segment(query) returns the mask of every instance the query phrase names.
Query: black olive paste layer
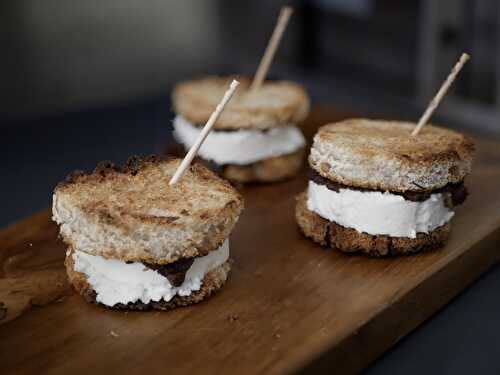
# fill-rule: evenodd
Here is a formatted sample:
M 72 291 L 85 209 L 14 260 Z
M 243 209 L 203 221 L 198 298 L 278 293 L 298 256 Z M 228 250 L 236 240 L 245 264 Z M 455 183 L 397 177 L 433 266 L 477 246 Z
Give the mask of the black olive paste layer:
M 450 183 L 441 188 L 426 192 L 413 192 L 409 191 L 403 192 L 388 191 L 392 194 L 399 195 L 405 199 L 410 201 L 421 202 L 429 199 L 431 195 L 440 193 L 448 196 L 447 205 L 451 207 L 456 206 L 464 202 L 468 194 L 468 192 L 462 180 L 461 182 L 454 184 Z M 363 188 L 341 184 L 330 180 L 320 175 L 314 170 L 311 169 L 309 178 L 317 184 L 324 185 L 329 189 L 337 192 L 341 189 L 348 189 L 362 191 L 374 191 L 385 192 L 381 190 Z

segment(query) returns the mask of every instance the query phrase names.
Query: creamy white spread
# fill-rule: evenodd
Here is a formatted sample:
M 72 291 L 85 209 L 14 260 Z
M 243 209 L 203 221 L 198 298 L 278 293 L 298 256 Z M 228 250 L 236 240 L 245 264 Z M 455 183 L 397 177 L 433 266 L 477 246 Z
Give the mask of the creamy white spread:
M 292 153 L 304 147 L 305 145 L 305 139 L 302 133 L 298 127 L 293 125 L 272 128 L 268 130 L 243 129 L 232 131 L 222 131 L 212 130 L 201 147 L 198 153 L 204 159 L 213 161 L 220 165 L 228 164 L 247 165 L 268 158 Z M 173 124 L 174 130 L 174 136 L 179 143 L 183 144 L 187 150 L 194 144 L 200 133 L 201 129 L 195 126 L 183 117 L 179 115 L 174 120 Z
M 404 237 L 415 238 L 418 232 L 427 233 L 448 222 L 453 217 L 454 212 L 445 206 L 444 197 L 441 193 L 433 194 L 425 201 L 417 202 L 406 200 L 401 196 L 387 192 L 369 191 L 362 191 L 340 188 L 338 192 L 329 189 L 325 186 L 309 180 L 307 208 L 326 219 L 337 223 L 345 227 L 350 228 L 373 235 L 388 235 L 394 237 Z
M 167 278 L 139 262 L 127 263 L 123 261 L 112 259 L 106 259 L 100 256 L 90 255 L 78 250 L 73 253 L 74 269 L 86 275 L 88 283 L 92 286 L 96 293 L 96 301 L 108 306 L 112 306 L 118 303 L 141 302 L 146 304 L 152 301 L 170 301 L 175 295 L 188 296 L 194 291 L 200 290 L 205 276 L 208 272 L 226 262 L 229 257 L 229 245 L 227 239 L 221 247 L 205 256 L 196 258 L 186 274 L 183 284 L 179 287 L 172 286 Z

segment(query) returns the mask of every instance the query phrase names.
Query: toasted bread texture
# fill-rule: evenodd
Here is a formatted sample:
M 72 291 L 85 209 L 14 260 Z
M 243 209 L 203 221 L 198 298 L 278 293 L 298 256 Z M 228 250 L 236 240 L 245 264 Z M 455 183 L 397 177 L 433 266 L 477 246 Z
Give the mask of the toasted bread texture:
M 214 124 L 214 129 L 266 129 L 300 122 L 307 116 L 310 106 L 310 101 L 304 89 L 300 85 L 287 81 L 266 81 L 257 91 L 249 91 L 250 80 L 245 78 L 238 78 L 240 85 L 231 100 L 226 106 L 218 121 Z M 204 125 L 222 98 L 233 77 L 208 77 L 201 79 L 179 83 L 174 89 L 172 99 L 175 111 L 194 124 Z
M 475 149 L 472 141 L 465 136 L 452 130 L 426 125 L 416 137 L 409 135 L 416 125 L 412 123 L 363 119 L 351 119 L 336 123 L 328 124 L 321 127 L 315 136 L 309 158 L 309 165 L 322 176 L 331 180 L 345 185 L 370 189 L 403 192 L 407 191 L 424 192 L 440 188 L 450 183 L 459 183 L 470 171 Z
M 235 183 L 251 183 L 253 182 L 264 183 L 281 181 L 295 176 L 300 169 L 302 165 L 304 157 L 304 148 L 293 153 L 269 158 L 247 165 L 226 165 L 222 167 L 222 176 L 227 179 Z
M 358 232 L 354 229 L 344 227 L 334 222 L 329 221 L 307 209 L 307 192 L 304 192 L 297 196 L 295 217 L 297 222 L 304 235 L 323 246 L 330 247 L 346 253 L 360 253 L 374 257 L 382 257 L 404 255 L 435 249 L 443 246 L 449 236 L 451 225 L 448 223 L 428 233 L 418 233 L 416 238 L 396 237 L 392 237 L 385 235 L 373 235 Z
M 138 310 L 169 310 L 178 307 L 191 305 L 202 301 L 220 289 L 226 283 L 230 269 L 230 262 L 228 261 L 205 274 L 200 290 L 192 292 L 189 296 L 182 296 L 176 295 L 171 300 L 167 301 L 162 300 L 158 301 L 152 301 L 146 304 L 139 301 L 134 303 L 122 304 L 117 304 L 112 307 L 113 309 Z M 96 303 L 96 292 L 88 282 L 86 275 L 74 270 L 74 262 L 72 256 L 67 256 L 65 262 L 66 270 L 68 275 L 68 279 L 78 293 L 83 296 L 86 301 L 90 303 Z
M 69 246 L 91 254 L 128 261 L 136 261 L 157 264 L 168 264 L 183 258 L 202 256 L 220 247 L 232 230 L 243 208 L 243 200 L 239 193 L 227 182 L 218 177 L 202 165 L 192 164 L 179 181 L 171 187 L 167 184 L 180 163 L 179 159 L 165 160 L 155 156 L 146 158 L 131 158 L 124 168 L 119 168 L 109 163 L 102 163 L 90 174 L 80 172 L 74 173 L 56 187 L 53 198 L 53 218 L 60 226 L 61 237 Z

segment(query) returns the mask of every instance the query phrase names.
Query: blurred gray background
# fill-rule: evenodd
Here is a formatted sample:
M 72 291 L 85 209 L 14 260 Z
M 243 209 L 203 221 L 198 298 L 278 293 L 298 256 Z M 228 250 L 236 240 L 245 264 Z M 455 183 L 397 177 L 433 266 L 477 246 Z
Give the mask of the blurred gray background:
M 2 206 L 0 224 L 4 226 L 50 205 L 53 186 L 73 169 L 92 169 L 99 160 L 124 161 L 129 155 L 161 152 L 170 136 L 171 108 L 169 94 L 175 82 L 207 74 L 241 73 L 251 75 L 256 69 L 283 1 L 175 0 L 43 0 L 5 0 L 0 3 L 1 60 L 0 145 Z M 306 86 L 315 104 L 369 116 L 398 118 L 416 121 L 460 54 L 465 50 L 473 56 L 433 119 L 443 125 L 495 138 L 500 137 L 499 2 L 491 0 L 319 0 L 303 1 L 289 0 L 286 4 L 295 6 L 295 11 L 270 72 L 271 77 L 296 80 Z M 499 311 L 500 269 L 495 268 L 457 298 L 439 314 L 406 338 L 366 371 L 371 374 L 436 374 L 500 374 L 500 325 L 497 318 Z M 329 364 L 325 371 L 335 374 L 335 364 Z
M 194 1 L 152 0 L 144 2 L 135 0 L 77 1 L 51 0 L 2 1 L 0 29 L 2 37 L 3 57 L 0 62 L 0 77 L 3 87 L 0 113 L 7 118 L 19 118 L 121 104 L 167 93 L 175 81 L 199 75 L 231 72 L 252 74 L 256 67 L 282 1 L 230 1 L 218 0 Z M 304 1 L 290 0 L 296 11 L 270 74 L 298 80 L 306 84 L 317 102 L 331 103 L 358 111 L 416 119 L 462 51 L 468 51 L 473 57 L 438 113 L 438 118 L 455 125 L 500 135 L 498 123 L 499 49 L 499 4 L 492 0 L 406 0 L 318 0 Z

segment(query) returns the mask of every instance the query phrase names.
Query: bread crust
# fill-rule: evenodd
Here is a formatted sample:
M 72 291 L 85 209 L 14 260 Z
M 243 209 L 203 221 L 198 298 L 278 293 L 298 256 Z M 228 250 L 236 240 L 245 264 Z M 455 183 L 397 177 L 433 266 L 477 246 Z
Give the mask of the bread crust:
M 474 150 L 473 142 L 464 135 L 448 129 L 426 125 L 416 138 L 409 135 L 416 124 L 392 121 L 361 119 L 351 119 L 337 123 L 333 123 L 322 126 L 315 136 L 309 157 L 309 165 L 322 176 L 336 182 L 349 186 L 378 190 L 385 190 L 397 192 L 411 191 L 416 192 L 426 192 L 440 188 L 450 183 L 459 183 L 470 173 Z
M 200 164 L 192 164 L 178 183 L 171 187 L 167 184 L 181 161 L 177 159 L 165 159 L 157 157 L 132 158 L 124 168 L 119 168 L 110 163 L 101 164 L 91 173 L 76 172 L 55 188 L 53 204 L 53 218 L 60 226 L 61 237 L 70 247 L 95 255 L 127 261 L 136 261 L 155 264 L 168 264 L 180 259 L 206 255 L 211 251 L 218 249 L 231 232 L 243 208 L 243 198 L 233 187 Z
M 329 221 L 307 209 L 307 190 L 297 196 L 296 209 L 295 214 L 297 223 L 304 235 L 323 246 L 332 248 L 347 253 L 362 253 L 369 256 L 376 257 L 384 257 L 402 255 L 407 255 L 419 252 L 436 249 L 444 245 L 449 236 L 451 229 L 450 222 L 428 233 L 417 233 L 416 238 L 396 237 L 392 237 L 385 235 L 372 235 L 365 233 L 360 233 L 354 229 L 344 227 L 334 222 Z
M 262 130 L 280 126 L 284 126 L 302 121 L 309 113 L 310 101 L 303 87 L 290 81 L 267 81 L 255 92 L 249 91 L 250 79 L 238 77 L 240 85 L 218 120 L 214 125 L 214 129 L 258 129 Z M 172 99 L 175 112 L 181 115 L 194 124 L 204 125 L 207 121 L 222 97 L 233 77 L 216 77 L 212 76 L 196 80 L 181 82 L 173 90 Z
M 270 183 L 284 180 L 294 177 L 303 166 L 305 155 L 305 148 L 302 148 L 292 153 L 264 159 L 247 165 L 238 165 L 234 164 L 222 165 L 198 157 L 194 158 L 222 177 L 230 181 L 236 185 L 248 183 Z M 186 151 L 183 145 L 177 142 L 172 142 L 165 152 L 168 155 L 183 156 Z
M 101 304 L 96 301 L 96 292 L 88 282 L 85 274 L 78 272 L 74 270 L 74 262 L 72 256 L 67 256 L 65 262 L 66 269 L 69 281 L 77 292 L 89 303 L 95 303 L 112 309 L 127 310 L 170 310 L 177 307 L 181 307 L 199 303 L 219 290 L 226 282 L 231 267 L 229 260 L 207 273 L 204 278 L 200 290 L 194 291 L 188 296 L 182 296 L 176 295 L 169 301 L 159 300 L 161 301 L 152 301 L 146 304 L 139 301 L 139 302 L 124 304 L 117 304 L 111 307 Z
M 235 183 L 249 183 L 254 182 L 265 183 L 281 181 L 295 176 L 300 169 L 303 163 L 305 150 L 301 149 L 293 153 L 264 159 L 249 165 L 237 165 L 231 164 L 222 166 L 222 176 L 227 179 Z

